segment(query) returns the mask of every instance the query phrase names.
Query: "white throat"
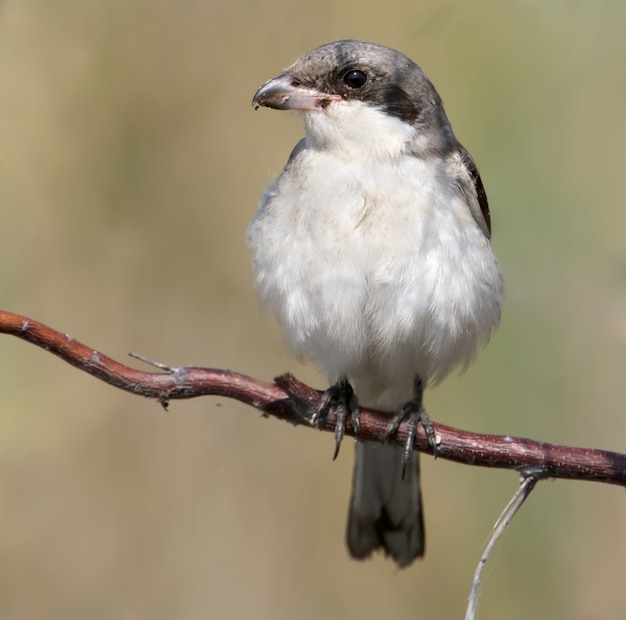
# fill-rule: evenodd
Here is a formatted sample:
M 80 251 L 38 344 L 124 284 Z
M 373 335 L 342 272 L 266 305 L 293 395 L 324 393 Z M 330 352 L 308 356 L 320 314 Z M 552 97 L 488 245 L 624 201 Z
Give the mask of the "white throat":
M 410 125 L 380 109 L 359 101 L 334 101 L 326 109 L 303 113 L 307 142 L 312 148 L 336 152 L 344 159 L 351 160 L 367 157 L 396 157 L 402 154 L 415 135 L 415 129 Z

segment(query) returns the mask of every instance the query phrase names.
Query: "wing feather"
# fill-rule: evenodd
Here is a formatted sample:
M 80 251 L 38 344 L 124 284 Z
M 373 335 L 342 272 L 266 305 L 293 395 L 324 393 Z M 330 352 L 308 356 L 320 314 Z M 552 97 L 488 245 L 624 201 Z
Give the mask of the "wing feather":
M 466 197 L 468 206 L 473 217 L 481 229 L 490 240 L 491 236 L 491 220 L 487 195 L 476 165 L 474 161 L 466 149 L 462 146 L 458 144 L 458 148 L 452 153 L 452 159 L 460 189 Z

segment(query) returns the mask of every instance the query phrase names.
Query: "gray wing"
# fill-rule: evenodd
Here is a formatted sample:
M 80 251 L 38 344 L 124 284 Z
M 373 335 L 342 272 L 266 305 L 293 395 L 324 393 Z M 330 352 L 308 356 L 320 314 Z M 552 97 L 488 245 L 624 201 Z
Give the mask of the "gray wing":
M 463 146 L 459 144 L 457 149 L 451 155 L 457 181 L 461 190 L 465 196 L 471 213 L 480 228 L 489 239 L 491 238 L 491 221 L 487 196 L 478 170 L 474 161 L 468 152 Z

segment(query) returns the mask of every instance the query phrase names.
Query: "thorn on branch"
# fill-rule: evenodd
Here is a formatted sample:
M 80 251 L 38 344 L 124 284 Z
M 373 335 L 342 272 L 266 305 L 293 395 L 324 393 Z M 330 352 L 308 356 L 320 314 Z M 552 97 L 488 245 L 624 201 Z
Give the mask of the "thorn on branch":
M 170 374 L 175 374 L 178 369 L 162 363 L 154 361 L 145 356 L 133 352 L 129 352 L 128 354 L 130 358 L 131 357 L 143 362 L 148 365 L 159 369 Z

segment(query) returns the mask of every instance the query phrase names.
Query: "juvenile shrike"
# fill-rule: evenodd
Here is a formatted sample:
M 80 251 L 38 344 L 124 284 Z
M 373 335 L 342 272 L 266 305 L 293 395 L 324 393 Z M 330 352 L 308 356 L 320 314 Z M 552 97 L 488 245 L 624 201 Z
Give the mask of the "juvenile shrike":
M 272 310 L 293 353 L 318 365 L 332 384 L 326 401 L 355 410 L 349 380 L 361 405 L 389 411 L 392 419 L 421 414 L 421 384 L 440 382 L 455 366 L 467 367 L 481 344 L 487 341 L 499 321 L 503 294 L 502 276 L 490 242 L 490 220 L 487 198 L 474 161 L 454 135 L 438 93 L 419 66 L 399 52 L 383 46 L 352 40 L 339 40 L 310 51 L 255 93 L 254 105 L 300 112 L 307 132 L 294 149 L 282 173 L 271 183 L 247 232 L 256 289 L 263 304 Z M 365 558 L 380 546 L 402 567 L 425 552 L 417 453 L 403 476 L 402 447 L 358 442 L 346 541 L 353 558 Z

